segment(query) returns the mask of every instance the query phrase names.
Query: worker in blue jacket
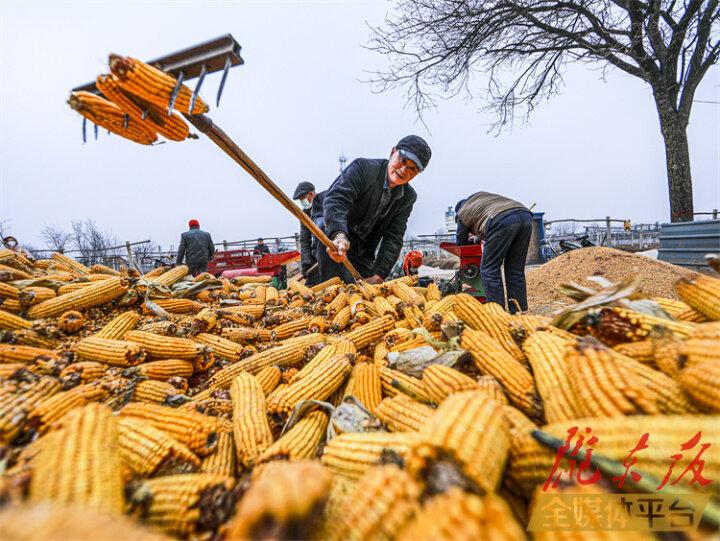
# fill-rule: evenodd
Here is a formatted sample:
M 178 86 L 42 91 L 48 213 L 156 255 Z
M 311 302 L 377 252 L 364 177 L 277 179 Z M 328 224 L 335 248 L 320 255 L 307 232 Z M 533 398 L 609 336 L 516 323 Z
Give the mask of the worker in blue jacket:
M 208 270 L 208 262 L 214 257 L 215 251 L 211 236 L 208 232 L 200 230 L 200 225 L 197 219 L 191 219 L 188 224 L 189 230 L 182 234 L 176 260 L 176 265 L 181 265 L 184 259 L 189 270 L 189 273 L 195 276 Z
M 388 159 L 374 159 L 358 158 L 347 166 L 328 189 L 323 200 L 324 231 L 334 244 L 334 250 L 319 244 L 317 252 L 321 281 L 337 276 L 349 282 L 354 281 L 342 264 L 346 256 L 367 283 L 380 284 L 390 273 L 400 254 L 408 220 L 417 196 L 415 191 L 408 183 L 427 167 L 431 157 L 431 149 L 424 139 L 415 135 L 409 135 L 400 140 L 392 149 Z

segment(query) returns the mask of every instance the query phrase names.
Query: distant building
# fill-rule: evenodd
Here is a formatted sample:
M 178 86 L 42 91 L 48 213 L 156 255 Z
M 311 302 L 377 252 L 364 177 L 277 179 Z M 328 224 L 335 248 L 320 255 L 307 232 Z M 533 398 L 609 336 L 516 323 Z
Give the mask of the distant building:
M 445 232 L 448 234 L 455 233 L 457 227 L 455 219 L 456 214 L 452 206 L 448 206 L 448 210 L 445 213 Z

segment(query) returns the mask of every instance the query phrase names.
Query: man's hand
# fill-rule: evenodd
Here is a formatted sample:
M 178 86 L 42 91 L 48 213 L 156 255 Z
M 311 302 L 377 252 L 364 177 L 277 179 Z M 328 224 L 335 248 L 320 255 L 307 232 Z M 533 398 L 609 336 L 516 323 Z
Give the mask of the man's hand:
M 363 279 L 364 282 L 368 284 L 375 285 L 380 284 L 384 282 L 384 279 L 378 275 L 373 275 Z
M 347 252 L 350 247 L 350 243 L 346 236 L 342 234 L 337 234 L 333 240 L 335 250 L 331 250 L 330 248 L 325 248 L 328 254 L 336 263 L 341 263 L 345 260 Z

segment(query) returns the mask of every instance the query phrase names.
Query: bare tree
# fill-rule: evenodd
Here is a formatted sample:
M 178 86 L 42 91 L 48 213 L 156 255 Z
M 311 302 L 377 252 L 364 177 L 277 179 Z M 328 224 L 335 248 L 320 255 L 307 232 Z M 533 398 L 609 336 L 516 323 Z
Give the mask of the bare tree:
M 439 88 L 442 95 L 452 96 L 470 89 L 471 76 L 482 71 L 489 77 L 485 94 L 489 108 L 497 112 L 497 129 L 516 119 L 516 108 L 523 110 L 525 119 L 540 101 L 558 93 L 563 84 L 563 72 L 568 63 L 575 61 L 599 64 L 605 69 L 617 68 L 647 83 L 652 89 L 665 145 L 671 221 L 689 221 L 693 219 L 692 179 L 686 131 L 696 89 L 711 65 L 717 63 L 720 52 L 718 0 L 405 0 L 399 4 L 395 13 L 387 18 L 384 27 L 374 28 L 369 48 L 390 57 L 389 71 L 377 73 L 374 79 L 381 91 L 399 86 L 407 89 L 407 97 L 419 114 L 436 103 L 432 88 Z
M 77 220 L 72 222 L 71 241 L 75 248 L 80 252 L 83 263 L 89 265 L 102 262 L 107 258 L 118 254 L 117 246 L 119 245 L 117 238 L 106 232 L 100 230 L 94 221 L 87 219 L 84 221 Z
M 54 251 L 63 252 L 65 251 L 67 245 L 71 238 L 71 234 L 64 231 L 61 228 L 49 225 L 46 225 L 41 232 L 41 237 L 49 249 Z

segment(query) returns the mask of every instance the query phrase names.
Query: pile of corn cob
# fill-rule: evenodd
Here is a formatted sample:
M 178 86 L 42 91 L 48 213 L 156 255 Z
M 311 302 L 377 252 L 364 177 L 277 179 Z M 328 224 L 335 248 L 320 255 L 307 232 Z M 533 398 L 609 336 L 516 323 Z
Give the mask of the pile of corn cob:
M 482 304 L 467 294 L 442 297 L 435 284 L 420 289 L 407 277 L 377 285 L 328 282 L 309 288 L 296 281 L 280 292 L 264 277 L 216 279 L 208 275 L 189 277 L 185 266 L 157 269 L 143 275 L 95 265 L 89 268 L 61 254 L 33 262 L 5 249 L 0 262 L 0 539 L 52 539 L 59 534 L 78 539 L 118 536 L 135 539 L 193 538 L 258 539 L 522 539 L 537 491 L 551 472 L 556 453 L 531 436 L 536 427 L 563 440 L 570 426 L 591 427 L 599 440 L 594 452 L 622 462 L 644 432 L 650 433 L 649 449 L 637 454 L 636 470 L 661 478 L 680 446 L 698 431 L 711 446 L 704 455 L 704 477 L 716 481 L 704 488 L 717 498 L 720 484 L 720 279 L 705 275 L 676 285 L 682 301 L 654 299 L 655 316 L 615 302 L 592 306 L 561 329 L 548 318 L 526 314 L 510 315 L 494 304 Z M 696 453 L 687 451 L 674 470 L 680 473 Z M 534 537 L 547 540 L 558 532 L 543 532 Z

